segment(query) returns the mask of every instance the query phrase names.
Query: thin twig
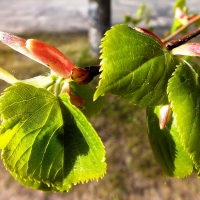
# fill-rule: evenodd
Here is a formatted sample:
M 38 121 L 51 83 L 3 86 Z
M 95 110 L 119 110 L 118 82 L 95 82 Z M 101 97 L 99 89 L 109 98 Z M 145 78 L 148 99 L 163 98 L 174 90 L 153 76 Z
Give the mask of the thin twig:
M 186 34 L 185 35 L 171 41 L 166 43 L 166 47 L 168 50 L 172 50 L 172 49 L 181 45 L 185 43 L 191 39 L 195 37 L 200 34 L 200 27 L 199 27 L 195 29 Z
M 184 25 L 175 31 L 175 32 L 164 39 L 162 41 L 165 43 L 172 39 L 173 38 L 181 32 L 186 28 L 195 22 L 195 21 L 200 20 L 200 15 L 198 15 L 196 16 L 190 20 L 188 22 L 186 25 Z

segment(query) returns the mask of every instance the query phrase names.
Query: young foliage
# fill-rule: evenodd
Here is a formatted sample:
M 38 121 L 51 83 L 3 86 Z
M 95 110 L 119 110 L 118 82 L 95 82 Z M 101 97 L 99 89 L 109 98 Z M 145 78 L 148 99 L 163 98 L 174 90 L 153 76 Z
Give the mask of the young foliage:
M 148 107 L 147 110 L 147 118 L 148 130 L 149 134 L 148 135 L 151 146 L 152 149 L 156 160 L 162 168 L 164 172 L 167 176 L 170 176 L 179 178 L 183 178 L 191 174 L 193 170 L 193 164 L 192 160 L 189 155 L 184 148 L 181 141 L 181 137 L 176 127 L 176 124 L 172 116 L 172 112 L 170 115 L 167 123 L 164 129 L 162 130 L 160 129 L 159 124 L 160 114 L 160 110 L 163 106 L 157 106 L 155 107 Z
M 7 169 L 22 185 L 35 189 L 47 191 L 68 191 L 72 185 L 103 177 L 106 171 L 105 150 L 101 140 L 89 122 L 86 117 L 90 117 L 100 112 L 104 103 L 103 95 L 111 93 L 134 104 L 147 107 L 148 136 L 155 158 L 166 175 L 179 178 L 183 178 L 190 175 L 194 169 L 200 172 L 200 150 L 199 146 L 200 140 L 199 132 L 200 128 L 200 106 L 199 65 L 192 66 L 179 55 L 194 56 L 200 56 L 200 43 L 185 43 L 190 39 L 200 34 L 200 28 L 196 29 L 183 37 L 165 44 L 159 37 L 147 30 L 137 27 L 133 29 L 124 24 L 115 26 L 106 32 L 101 45 L 101 65 L 82 68 L 77 67 L 56 48 L 35 39 L 26 40 L 5 32 L 0 32 L 0 40 L 4 43 L 17 51 L 42 64 L 50 69 L 50 74 L 46 76 L 40 76 L 25 80 L 19 80 L 0 67 L 0 78 L 12 85 L 5 90 L 0 98 L 0 141 L 1 157 Z M 189 17 L 183 11 L 185 0 L 178 0 L 175 6 L 176 18 L 172 29 L 177 29 L 181 23 L 188 23 Z M 96 92 L 87 85 L 94 77 L 101 73 L 100 79 Z M 142 11 L 138 19 L 142 20 Z
M 136 13 L 136 17 L 132 17 L 130 14 L 126 14 L 124 17 L 124 23 L 126 24 L 130 24 L 134 26 L 138 26 L 139 24 L 143 22 L 146 25 L 148 25 L 149 21 L 150 13 L 151 15 L 151 10 L 147 8 L 146 4 L 142 3 L 140 7 L 138 8 Z M 148 28 L 151 29 L 153 28 Z
M 61 191 L 65 191 L 69 189 L 71 185 L 102 177 L 105 173 L 106 168 L 104 147 L 100 139 L 90 124 L 78 108 L 72 105 L 67 94 L 61 94 L 58 98 L 44 89 L 35 87 L 22 83 L 16 83 L 5 91 L 0 100 L 0 110 L 2 121 L 0 132 L 0 147 L 2 150 L 2 159 L 7 169 L 23 184 L 35 188 L 56 190 Z M 32 185 L 33 181 L 36 184 Z
M 200 103 L 199 93 L 200 95 L 199 80 L 198 75 L 187 63 L 182 63 L 176 70 L 173 77 L 170 79 L 168 87 L 169 99 L 171 103 L 172 108 L 176 122 L 177 127 L 181 137 L 181 141 L 184 147 L 187 151 L 194 162 L 196 169 L 199 170 L 200 168 L 200 150 L 199 146 L 200 140 L 199 132 L 200 128 L 200 111 L 199 107 Z
M 177 57 L 169 53 L 162 42 L 162 41 L 150 34 L 147 34 L 137 29 L 133 29 L 125 25 L 117 25 L 107 32 L 101 45 L 102 51 L 101 59 L 102 57 L 101 68 L 102 72 L 100 77 L 101 79 L 94 97 L 95 99 L 101 95 L 109 93 L 115 94 L 124 99 L 125 99 L 134 104 L 148 106 L 164 104 L 168 103 L 168 99 L 166 91 L 168 79 L 169 79 L 174 71 L 178 61 Z

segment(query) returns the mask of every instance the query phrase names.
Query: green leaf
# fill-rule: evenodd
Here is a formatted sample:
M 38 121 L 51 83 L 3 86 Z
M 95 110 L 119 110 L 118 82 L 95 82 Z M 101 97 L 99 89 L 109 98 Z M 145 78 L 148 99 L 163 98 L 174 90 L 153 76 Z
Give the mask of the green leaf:
M 174 18 L 174 21 L 171 27 L 171 31 L 170 32 L 171 34 L 175 32 L 176 30 L 182 26 L 181 22 L 178 20 L 180 19 Z M 185 32 L 185 31 L 184 30 L 184 32 Z
M 183 145 L 188 152 L 195 163 L 195 166 L 199 171 L 200 167 L 200 146 L 199 148 L 200 140 L 200 111 L 199 107 L 200 103 L 200 97 L 199 99 L 200 89 L 199 84 L 198 77 L 197 73 L 189 66 L 185 63 L 182 63 L 176 70 L 173 77 L 170 80 L 168 86 L 169 99 L 171 103 L 173 111 L 176 121 L 176 125 L 181 136 L 181 140 Z
M 19 181 L 20 184 L 26 187 L 28 187 L 36 190 L 40 190 L 48 192 L 59 192 L 59 191 L 56 187 L 49 185 L 48 185 L 43 182 L 35 181 L 37 180 L 24 179 L 11 172 L 12 176 L 18 181 Z
M 45 89 L 38 88 L 22 83 L 18 83 L 6 89 L 0 100 L 0 111 L 2 122 L 0 129 L 0 147 L 2 150 L 2 157 L 4 164 L 14 177 L 18 179 L 23 184 L 34 188 L 38 188 L 46 190 L 58 191 L 66 191 L 74 184 L 100 178 L 105 174 L 106 167 L 105 158 L 105 152 L 104 147 L 100 139 L 81 111 L 71 104 L 69 98 L 68 94 L 63 94 L 59 97 L 56 97 Z M 51 189 L 46 189 L 48 185 Z
M 107 31 L 101 46 L 102 50 L 101 59 L 102 57 L 101 67 L 102 73 L 100 82 L 93 99 L 95 99 L 104 94 L 109 93 L 115 94 L 128 101 L 134 104 L 143 105 L 155 105 L 164 104 L 168 102 L 166 91 L 167 83 L 178 62 L 176 57 L 170 54 L 159 40 L 151 35 L 140 32 L 125 25 L 116 25 L 111 30 Z
M 174 7 L 174 11 L 176 7 L 179 7 L 183 9 L 186 7 L 186 1 L 184 0 L 176 0 Z
M 180 136 L 175 125 L 175 123 L 173 119 L 172 118 L 172 113 L 171 116 L 170 116 L 166 126 L 162 131 L 159 126 L 160 110 L 161 106 L 158 106 L 154 107 L 148 107 L 147 110 L 147 115 L 148 129 L 149 133 L 148 135 L 151 146 L 156 160 L 163 170 L 166 175 L 174 177 L 183 178 L 191 174 L 193 170 L 193 164 L 192 160 L 189 156 L 189 154 L 185 151 L 183 146 L 182 145 L 180 140 Z
M 94 101 L 93 100 L 94 93 L 95 91 L 87 85 L 80 85 L 74 82 L 70 82 L 70 87 L 71 91 L 74 95 L 78 95 L 80 97 L 84 100 L 84 105 L 83 103 L 84 109 L 82 111 L 85 116 L 90 117 L 91 117 L 99 113 L 103 107 L 104 103 L 104 97 L 101 97 Z

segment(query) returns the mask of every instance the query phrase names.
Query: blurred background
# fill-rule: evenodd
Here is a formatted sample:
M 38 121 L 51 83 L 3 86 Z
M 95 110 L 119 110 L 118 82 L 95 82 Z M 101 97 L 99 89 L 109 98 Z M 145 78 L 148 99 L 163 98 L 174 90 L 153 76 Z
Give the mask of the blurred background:
M 98 181 L 92 181 L 82 185 L 74 186 L 69 193 L 64 194 L 58 193 L 45 193 L 40 191 L 36 191 L 23 187 L 16 181 L 12 178 L 0 160 L 0 200 L 69 200 L 150 200 L 198 200 L 200 196 L 200 181 L 194 173 L 189 177 L 181 180 L 164 176 L 160 168 L 155 161 L 148 140 L 145 118 L 145 110 L 144 108 L 131 105 L 124 101 L 118 99 L 112 95 L 106 95 L 106 103 L 102 113 L 90 120 L 102 139 L 106 148 L 108 168 L 107 173 L 104 178 Z M 71 1 L 65 0 L 33 0 L 0 0 L 0 30 L 16 34 L 22 37 L 39 39 L 56 47 L 60 50 L 76 65 L 81 67 L 99 64 L 98 56 L 96 52 L 102 36 L 106 29 L 115 24 L 124 22 L 125 16 L 135 16 L 138 9 L 144 2 L 149 10 L 149 22 L 148 26 L 143 20 L 140 26 L 146 26 L 154 28 L 155 33 L 162 37 L 168 31 L 173 20 L 173 10 L 174 0 L 145 0 L 141 1 L 137 0 L 114 0 L 110 1 L 80 0 L 75 0 Z M 0 43 L 0 67 L 7 70 L 19 79 L 24 79 L 47 73 L 48 69 L 18 53 Z M 199 12 L 198 1 L 194 0 L 187 3 L 191 13 Z M 0 93 L 9 85 L 0 80 Z M 95 13 L 99 7 L 107 9 L 106 12 Z M 98 81 L 98 77 L 91 83 L 91 87 L 95 87 Z M 99 17 L 102 15 L 107 17 L 104 20 L 105 26 Z M 99 6 L 97 2 L 102 2 Z M 99 19 L 101 23 L 97 23 Z

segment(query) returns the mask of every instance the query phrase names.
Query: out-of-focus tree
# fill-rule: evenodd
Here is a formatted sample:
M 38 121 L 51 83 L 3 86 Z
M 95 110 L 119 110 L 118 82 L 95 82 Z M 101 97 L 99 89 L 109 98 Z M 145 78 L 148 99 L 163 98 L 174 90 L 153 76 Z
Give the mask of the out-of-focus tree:
M 90 50 L 92 55 L 97 56 L 99 55 L 99 46 L 102 38 L 105 32 L 110 28 L 111 22 L 111 7 L 110 0 L 89 0 L 89 19 L 90 23 L 89 32 L 89 36 Z

